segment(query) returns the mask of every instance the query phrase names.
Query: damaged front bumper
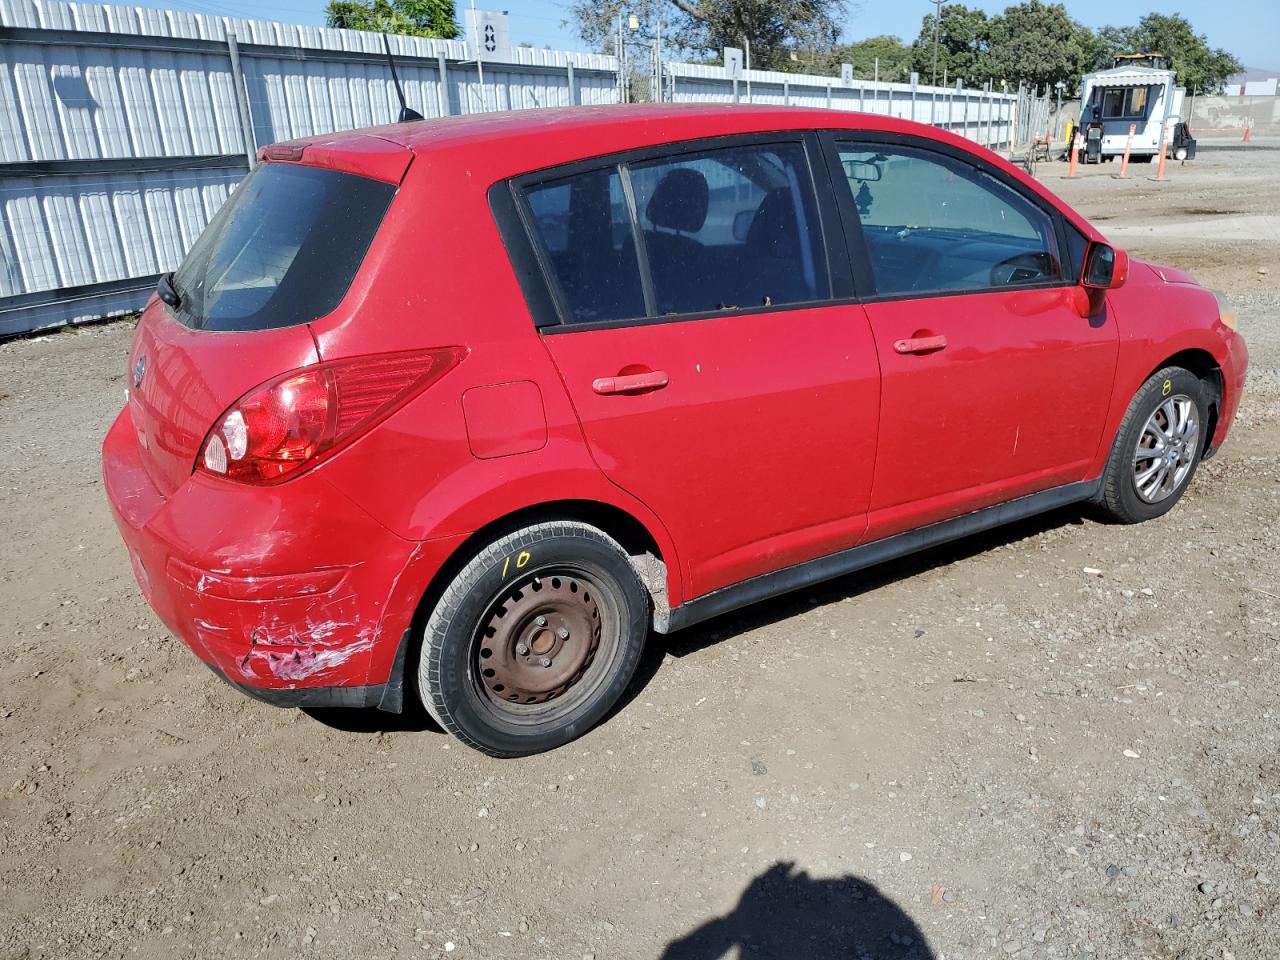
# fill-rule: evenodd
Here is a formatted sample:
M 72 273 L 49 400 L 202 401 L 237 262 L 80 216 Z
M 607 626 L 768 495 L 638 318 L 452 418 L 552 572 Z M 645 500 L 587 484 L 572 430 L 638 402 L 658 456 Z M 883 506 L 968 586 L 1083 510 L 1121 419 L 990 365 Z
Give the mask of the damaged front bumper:
M 398 711 L 407 631 L 426 584 L 454 544 L 439 540 L 416 543 L 397 537 L 313 471 L 279 487 L 251 487 L 196 475 L 166 497 L 147 474 L 127 412 L 121 412 L 103 444 L 104 486 L 144 597 L 168 627 L 223 679 L 257 699 L 283 706 L 377 706 Z

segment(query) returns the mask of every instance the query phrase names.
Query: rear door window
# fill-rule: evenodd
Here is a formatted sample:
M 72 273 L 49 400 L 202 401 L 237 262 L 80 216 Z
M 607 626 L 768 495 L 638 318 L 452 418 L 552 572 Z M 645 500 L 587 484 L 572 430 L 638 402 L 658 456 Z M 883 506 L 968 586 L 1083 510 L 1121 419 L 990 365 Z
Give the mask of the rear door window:
M 288 164 L 264 163 L 245 179 L 202 234 L 174 276 L 174 286 L 181 299 L 175 315 L 189 327 L 212 330 L 261 330 L 307 323 L 332 311 L 345 295 L 396 192 L 395 185 L 333 170 Z
M 562 317 L 568 323 L 591 323 L 736 310 L 749 310 L 826 299 L 831 295 L 813 188 L 803 145 L 797 142 L 734 146 L 624 164 L 529 185 L 524 192 L 531 225 L 558 292 Z
M 656 315 L 681 314 L 730 309 L 748 309 L 811 301 L 828 296 L 815 205 L 803 146 L 799 142 L 726 148 L 631 165 L 630 172 L 652 280 Z
M 630 221 L 618 171 L 612 168 L 543 183 L 529 189 L 526 194 L 534 225 L 559 287 L 561 302 L 570 322 L 583 323 L 631 319 L 645 316 L 645 301 Z

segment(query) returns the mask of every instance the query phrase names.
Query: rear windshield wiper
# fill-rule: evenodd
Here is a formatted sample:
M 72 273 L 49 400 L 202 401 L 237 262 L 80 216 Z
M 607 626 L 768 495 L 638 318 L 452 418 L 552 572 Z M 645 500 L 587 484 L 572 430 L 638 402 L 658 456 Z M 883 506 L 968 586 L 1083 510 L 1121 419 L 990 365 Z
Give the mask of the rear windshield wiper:
M 157 293 L 161 300 L 170 306 L 175 307 L 179 306 L 183 299 L 173 282 L 174 272 L 168 272 L 161 275 L 157 284 Z

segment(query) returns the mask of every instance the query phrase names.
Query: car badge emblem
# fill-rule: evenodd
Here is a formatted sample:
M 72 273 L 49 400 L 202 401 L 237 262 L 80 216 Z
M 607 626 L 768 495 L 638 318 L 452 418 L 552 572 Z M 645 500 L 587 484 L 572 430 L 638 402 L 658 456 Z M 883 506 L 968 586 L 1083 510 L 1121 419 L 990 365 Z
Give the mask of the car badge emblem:
M 134 364 L 132 372 L 133 376 L 133 385 L 135 389 L 140 387 L 146 373 L 147 361 L 146 355 L 140 355 Z

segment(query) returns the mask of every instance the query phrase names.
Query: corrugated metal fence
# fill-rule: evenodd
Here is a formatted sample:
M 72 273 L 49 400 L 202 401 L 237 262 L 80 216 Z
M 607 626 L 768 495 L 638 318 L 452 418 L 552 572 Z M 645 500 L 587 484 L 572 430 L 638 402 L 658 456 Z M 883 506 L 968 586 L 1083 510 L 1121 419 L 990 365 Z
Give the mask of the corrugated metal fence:
M 0 0 L 0 335 L 138 310 L 154 286 L 157 274 L 173 268 L 241 178 L 258 144 L 394 121 L 399 110 L 380 35 L 122 6 L 65 3 L 52 0 Z M 466 43 L 394 36 L 390 40 L 408 104 L 428 117 L 484 111 L 617 102 L 616 59 L 600 55 L 516 48 L 513 62 L 483 62 L 483 87 Z
M 832 108 L 869 112 L 936 125 L 989 147 L 1009 146 L 1014 136 L 1019 94 L 866 80 L 841 81 L 841 78 L 757 70 L 745 71 L 742 79 L 734 81 L 721 65 L 665 64 L 667 99 L 677 102 L 746 102 Z
M 160 273 L 174 268 L 246 171 L 259 144 L 395 121 L 399 108 L 380 35 L 146 8 L 39 0 L 0 0 L 0 335 L 133 312 L 144 303 Z M 865 111 L 931 123 L 993 147 L 1008 145 L 1038 122 L 1022 95 L 759 71 L 735 83 L 721 66 L 664 64 L 664 100 L 775 103 Z M 485 111 L 618 102 L 617 60 L 608 56 L 514 47 L 511 62 L 484 61 L 483 82 L 469 46 L 463 42 L 392 36 L 390 40 L 408 104 L 428 117 Z

